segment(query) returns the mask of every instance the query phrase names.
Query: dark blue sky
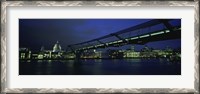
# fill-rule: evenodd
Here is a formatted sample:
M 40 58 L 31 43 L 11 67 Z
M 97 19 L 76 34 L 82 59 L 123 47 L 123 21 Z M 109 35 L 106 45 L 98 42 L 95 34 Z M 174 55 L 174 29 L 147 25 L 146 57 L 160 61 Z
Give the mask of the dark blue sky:
M 51 50 L 56 41 L 59 41 L 63 49 L 66 49 L 67 45 L 72 44 L 74 44 L 86 41 L 100 37 L 121 30 L 122 30 L 148 21 L 152 19 L 20 19 L 19 22 L 19 47 L 24 47 L 29 48 L 32 50 L 38 50 L 43 46 L 47 49 Z M 181 45 L 181 40 L 179 39 L 175 39 L 177 40 L 172 40 L 156 42 L 147 43 L 146 45 L 147 45 L 156 49 L 163 49 L 167 46 L 174 48 L 179 48 Z M 141 49 L 145 45 L 135 45 L 136 49 L 137 50 Z M 173 24 L 180 24 L 180 20 L 176 20 L 178 21 L 173 22 Z

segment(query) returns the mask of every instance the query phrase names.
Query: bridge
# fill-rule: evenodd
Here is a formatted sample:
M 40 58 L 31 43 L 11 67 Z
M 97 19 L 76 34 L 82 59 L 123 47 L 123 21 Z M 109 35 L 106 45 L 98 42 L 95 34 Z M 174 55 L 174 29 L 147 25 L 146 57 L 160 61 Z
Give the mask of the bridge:
M 72 49 L 69 51 L 74 53 L 79 52 L 86 50 L 102 48 L 113 47 L 118 47 L 130 44 L 136 44 L 143 45 L 149 42 L 160 41 L 164 40 L 179 39 L 181 38 L 181 25 L 180 23 L 175 25 L 171 23 L 175 20 L 178 20 L 176 19 L 154 19 L 138 25 L 133 26 L 123 30 L 117 31 L 119 32 L 111 33 L 109 34 L 98 38 L 83 42 L 75 44 L 68 45 L 68 48 Z M 116 37 L 115 38 L 114 40 L 104 41 L 105 40 L 112 37 Z M 128 34 L 129 32 L 129 36 L 123 36 L 123 34 Z M 151 28 L 159 27 L 159 29 L 151 29 Z M 145 31 L 147 32 L 143 33 L 138 34 L 138 32 L 142 32 Z M 130 36 L 130 33 L 134 34 Z

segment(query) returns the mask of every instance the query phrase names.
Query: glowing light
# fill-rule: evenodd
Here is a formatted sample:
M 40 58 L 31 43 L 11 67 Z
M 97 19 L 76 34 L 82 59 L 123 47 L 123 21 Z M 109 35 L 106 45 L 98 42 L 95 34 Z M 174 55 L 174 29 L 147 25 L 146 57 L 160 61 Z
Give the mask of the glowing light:
M 171 31 L 169 30 L 164 31 L 167 33 Z
M 89 46 L 88 49 L 92 48 L 94 46 Z
M 161 34 L 165 33 L 162 31 L 161 32 L 157 32 L 150 35 L 152 36 Z
M 98 46 L 103 46 L 105 44 L 101 44 Z
M 111 42 L 107 44 L 112 44 L 112 42 Z
M 117 43 L 119 41 L 113 41 L 115 42 L 111 42 L 113 43 Z
M 117 41 L 120 42 L 122 42 L 122 40 Z
M 131 39 L 131 40 L 138 39 L 138 37 L 134 37 L 132 38 Z
M 150 35 L 142 35 L 144 36 L 140 36 L 140 38 L 148 37 Z
M 98 45 L 94 46 L 97 47 L 101 46 L 101 44 L 100 44 Z

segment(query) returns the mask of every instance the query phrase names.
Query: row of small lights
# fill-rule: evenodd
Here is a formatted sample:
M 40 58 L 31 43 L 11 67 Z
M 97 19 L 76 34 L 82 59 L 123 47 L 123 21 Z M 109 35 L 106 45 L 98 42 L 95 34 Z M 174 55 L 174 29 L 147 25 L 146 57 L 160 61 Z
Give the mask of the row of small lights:
M 164 33 L 168 33 L 171 31 L 169 30 L 166 30 L 162 31 L 150 34 L 143 35 L 136 37 L 129 38 L 125 39 L 126 41 L 130 40 L 134 40 L 139 38 L 143 38 L 151 36 L 159 35 Z M 82 47 L 82 50 L 89 49 L 95 47 L 99 47 L 105 45 L 109 46 L 107 45 L 112 44 L 123 42 L 123 40 L 119 40 L 117 41 L 113 41 L 108 43 L 96 45 L 97 46 L 91 46 L 83 48 Z M 178 28 L 179 31 L 181 28 Z M 81 50 L 81 49 L 77 49 L 80 50 Z

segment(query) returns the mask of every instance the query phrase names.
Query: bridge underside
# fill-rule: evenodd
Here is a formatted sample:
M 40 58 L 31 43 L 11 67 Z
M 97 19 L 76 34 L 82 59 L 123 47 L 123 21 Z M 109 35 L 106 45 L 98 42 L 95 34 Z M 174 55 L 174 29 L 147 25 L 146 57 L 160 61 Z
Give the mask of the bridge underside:
M 125 39 L 128 41 L 118 40 L 116 42 L 112 43 L 113 42 L 101 44 L 100 45 L 92 46 L 85 48 L 79 49 L 79 51 L 84 50 L 95 49 L 100 48 L 115 47 L 119 47 L 125 45 L 132 44 L 136 44 L 143 45 L 149 42 L 161 41 L 166 40 L 176 39 L 180 39 L 181 37 L 181 30 L 175 30 L 177 31 L 167 32 L 166 34 L 166 32 L 162 34 L 158 34 L 157 32 L 157 35 L 148 34 L 142 35 L 138 37 L 129 38 Z

